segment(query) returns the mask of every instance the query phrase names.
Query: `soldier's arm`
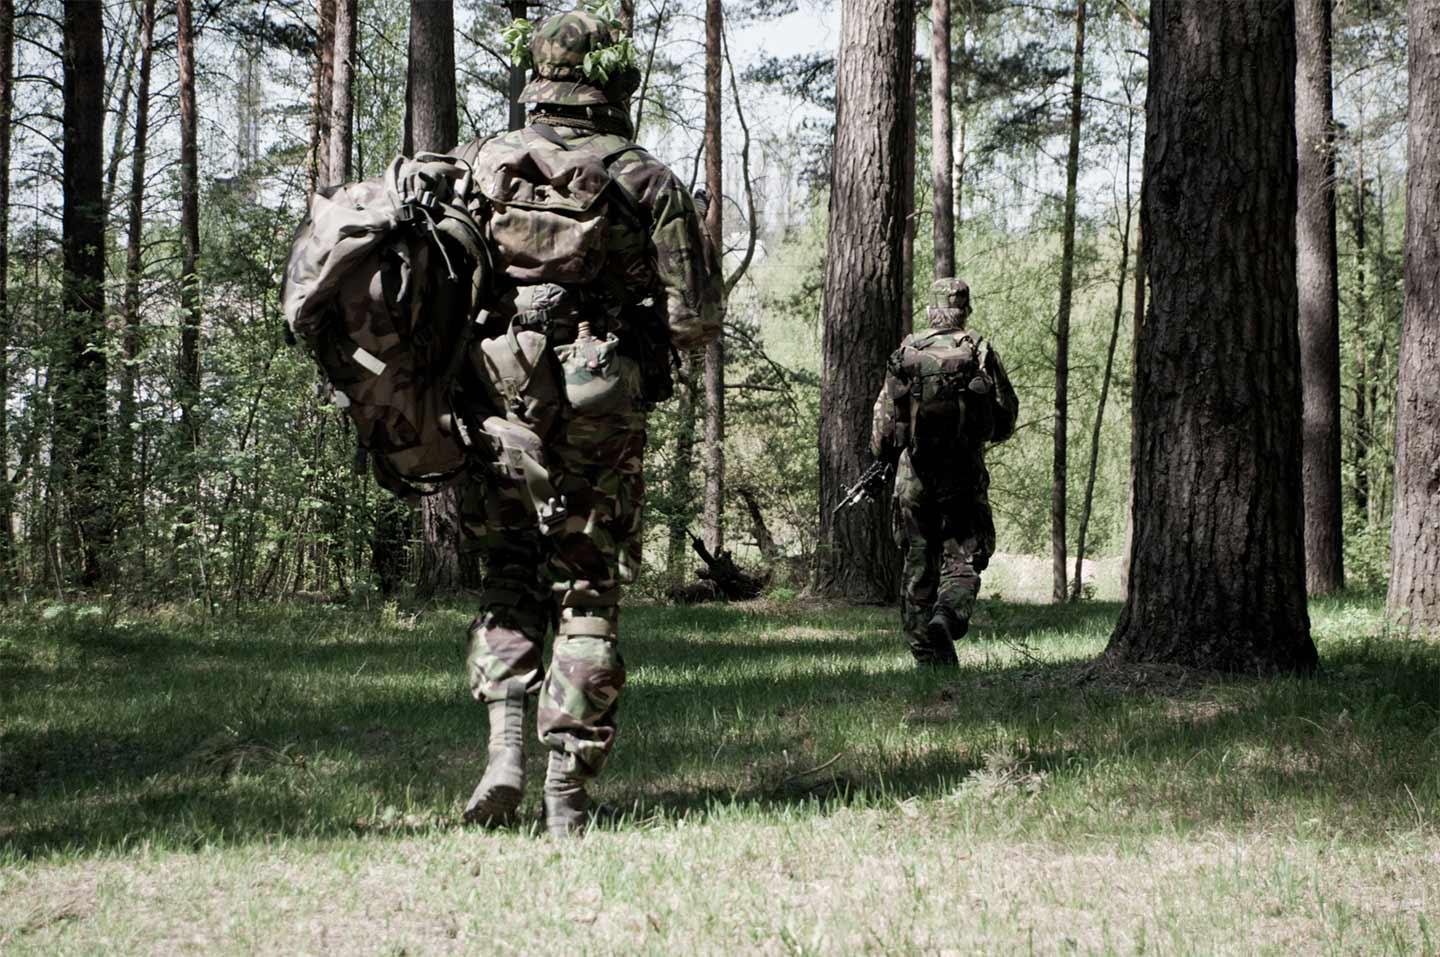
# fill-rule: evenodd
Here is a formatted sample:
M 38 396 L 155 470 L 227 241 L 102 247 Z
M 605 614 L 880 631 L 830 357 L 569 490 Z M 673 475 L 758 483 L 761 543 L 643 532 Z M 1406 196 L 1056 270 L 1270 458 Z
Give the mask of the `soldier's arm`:
M 893 465 L 898 459 L 906 443 L 905 431 L 908 427 L 908 389 L 895 373 L 896 359 L 892 357 L 884 383 L 875 403 L 872 415 L 871 451 L 876 460 Z
M 706 238 L 692 198 L 678 179 L 668 171 L 653 180 L 644 199 L 651 212 L 650 259 L 661 289 L 657 305 L 667 320 L 674 346 L 682 352 L 704 346 L 719 335 L 725 307 L 723 279 L 717 254 Z
M 1018 398 L 1007 375 L 998 353 L 992 346 L 989 350 L 986 362 L 986 370 L 994 384 L 992 403 L 994 418 L 994 425 L 990 438 L 990 442 L 1001 442 L 1007 439 L 1013 434 L 1019 410 Z

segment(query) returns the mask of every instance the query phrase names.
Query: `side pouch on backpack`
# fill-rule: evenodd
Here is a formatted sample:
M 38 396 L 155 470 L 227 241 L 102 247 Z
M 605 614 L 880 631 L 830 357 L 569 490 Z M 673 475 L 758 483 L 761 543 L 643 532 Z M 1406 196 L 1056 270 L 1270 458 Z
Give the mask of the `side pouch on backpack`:
M 613 334 L 599 340 L 589 333 L 588 324 L 582 323 L 580 334 L 574 342 L 559 347 L 556 351 L 565 374 L 565 392 L 572 408 L 582 416 L 599 416 L 630 411 L 641 395 L 642 379 L 638 362 L 620 352 L 620 340 Z
M 505 334 L 479 340 L 473 354 L 477 375 L 495 407 L 504 409 L 507 420 L 526 427 L 542 437 L 547 434 L 564 405 L 564 389 L 545 335 L 534 330 L 517 330 L 511 325 Z

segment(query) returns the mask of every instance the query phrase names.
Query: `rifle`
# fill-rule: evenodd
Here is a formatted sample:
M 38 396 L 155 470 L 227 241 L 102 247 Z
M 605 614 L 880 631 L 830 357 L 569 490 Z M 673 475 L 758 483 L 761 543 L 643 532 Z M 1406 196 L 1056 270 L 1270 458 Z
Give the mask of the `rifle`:
M 891 465 L 882 461 L 875 461 L 866 469 L 855 483 L 846 489 L 842 498 L 831 514 L 836 516 L 844 509 L 866 502 L 874 501 L 878 493 L 882 492 L 892 473 Z

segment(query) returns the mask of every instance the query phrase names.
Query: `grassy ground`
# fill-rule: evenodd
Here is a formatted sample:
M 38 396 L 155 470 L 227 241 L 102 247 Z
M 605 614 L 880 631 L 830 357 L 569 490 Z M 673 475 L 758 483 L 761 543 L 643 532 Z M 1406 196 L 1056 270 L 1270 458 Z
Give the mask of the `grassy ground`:
M 1101 648 L 1118 606 L 1097 601 L 1070 608 L 987 602 L 955 676 L 915 673 L 884 610 L 807 607 L 649 608 L 627 612 L 624 645 L 631 672 L 619 748 L 599 795 L 629 810 L 625 821 L 573 843 L 555 843 L 524 829 L 492 833 L 459 827 L 457 813 L 483 762 L 484 712 L 464 696 L 459 669 L 467 610 L 300 606 L 259 608 L 207 620 L 192 613 L 8 606 L 0 620 L 0 952 L 522 953 L 563 946 L 576 952 L 957 952 L 1440 953 L 1440 648 L 1384 635 L 1376 602 L 1354 597 L 1312 607 L 1324 671 L 1315 679 L 1260 682 L 1142 670 L 1096 677 L 1082 665 Z

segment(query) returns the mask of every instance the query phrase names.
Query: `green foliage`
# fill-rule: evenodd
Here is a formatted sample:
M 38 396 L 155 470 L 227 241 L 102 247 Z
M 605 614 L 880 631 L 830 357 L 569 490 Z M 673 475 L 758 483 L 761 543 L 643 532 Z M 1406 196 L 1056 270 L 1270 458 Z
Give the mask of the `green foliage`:
M 524 18 L 515 18 L 502 32 L 501 39 L 509 53 L 511 63 L 517 67 L 526 68 L 533 66 L 533 61 L 529 46 L 533 33 L 533 22 Z
M 585 75 L 594 83 L 602 86 L 607 83 L 612 75 L 623 70 L 636 68 L 636 57 L 633 42 L 629 36 L 623 36 L 617 43 L 586 53 L 581 67 Z

